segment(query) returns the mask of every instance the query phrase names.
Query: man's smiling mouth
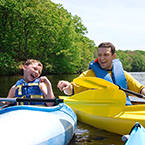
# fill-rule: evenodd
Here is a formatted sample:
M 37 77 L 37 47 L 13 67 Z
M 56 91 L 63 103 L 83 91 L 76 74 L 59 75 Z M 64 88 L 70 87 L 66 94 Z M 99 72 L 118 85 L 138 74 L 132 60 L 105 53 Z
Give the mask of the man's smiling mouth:
M 106 62 L 101 62 L 101 64 L 106 64 Z

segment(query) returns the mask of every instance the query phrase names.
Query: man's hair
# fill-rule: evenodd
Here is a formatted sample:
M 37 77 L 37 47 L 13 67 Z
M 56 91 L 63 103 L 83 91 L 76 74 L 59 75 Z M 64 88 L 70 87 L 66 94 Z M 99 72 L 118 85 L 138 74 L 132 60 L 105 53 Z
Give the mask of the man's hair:
M 111 48 L 112 56 L 115 52 L 115 46 L 109 42 L 105 42 L 101 43 L 98 47 L 99 48 Z
M 33 59 L 28 59 L 25 63 L 24 65 L 28 65 L 27 66 L 33 63 L 38 63 L 38 66 L 41 66 L 43 69 L 43 66 L 41 62 L 37 60 Z

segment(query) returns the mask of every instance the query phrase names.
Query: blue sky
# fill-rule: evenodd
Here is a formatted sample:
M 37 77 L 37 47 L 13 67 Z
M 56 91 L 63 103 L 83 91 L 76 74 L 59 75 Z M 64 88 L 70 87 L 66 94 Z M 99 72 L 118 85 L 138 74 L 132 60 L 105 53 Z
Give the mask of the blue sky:
M 114 44 L 117 50 L 144 50 L 145 52 L 145 0 L 52 0 L 53 2 L 62 4 L 65 9 L 73 15 L 78 15 L 82 20 L 82 22 L 87 29 L 88 31 L 87 37 L 95 42 L 96 46 L 97 46 L 102 42 L 110 42 Z

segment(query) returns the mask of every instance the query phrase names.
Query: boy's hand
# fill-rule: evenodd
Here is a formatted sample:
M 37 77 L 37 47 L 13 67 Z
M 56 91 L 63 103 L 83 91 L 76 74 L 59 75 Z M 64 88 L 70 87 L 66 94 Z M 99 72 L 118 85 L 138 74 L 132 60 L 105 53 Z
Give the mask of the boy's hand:
M 51 85 L 51 83 L 46 76 L 41 76 L 43 77 L 40 77 L 39 81 L 41 85 L 43 83 L 47 85 L 47 86 Z
M 42 76 L 41 78 L 40 76 L 39 82 L 39 86 L 44 95 L 47 95 L 48 93 L 48 87 L 51 87 L 51 83 L 47 78 L 46 76 Z
M 39 82 L 39 86 L 45 98 L 50 99 L 54 99 L 55 97 L 53 93 L 53 92 L 52 88 L 51 83 L 47 78 L 46 76 L 42 76 L 41 78 L 40 76 Z M 49 106 L 53 106 L 55 104 L 53 103 L 46 103 L 48 107 Z

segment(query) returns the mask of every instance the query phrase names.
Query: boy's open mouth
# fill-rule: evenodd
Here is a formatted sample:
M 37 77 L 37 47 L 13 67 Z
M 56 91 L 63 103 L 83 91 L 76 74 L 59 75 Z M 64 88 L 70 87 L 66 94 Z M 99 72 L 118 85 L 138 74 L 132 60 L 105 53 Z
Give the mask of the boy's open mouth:
M 37 77 L 33 74 L 31 74 L 31 78 L 32 76 L 34 80 L 35 78 Z

